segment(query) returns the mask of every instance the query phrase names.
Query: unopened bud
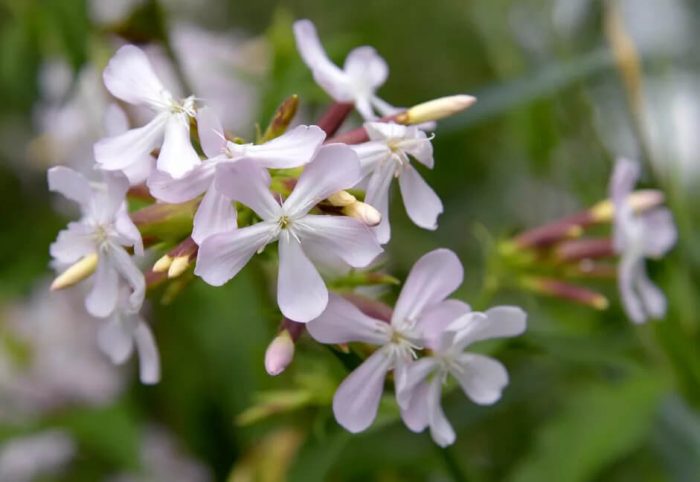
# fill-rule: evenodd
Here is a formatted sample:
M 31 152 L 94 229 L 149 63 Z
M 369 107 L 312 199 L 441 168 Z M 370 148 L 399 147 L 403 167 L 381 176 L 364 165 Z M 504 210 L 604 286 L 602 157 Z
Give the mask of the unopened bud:
M 369 226 L 377 226 L 381 221 L 381 213 L 375 208 L 370 205 L 363 202 L 358 201 L 346 206 L 342 210 L 343 214 L 359 220 Z
M 53 281 L 50 287 L 51 290 L 54 291 L 72 286 L 85 279 L 94 273 L 96 269 L 98 261 L 98 257 L 97 253 L 93 253 L 86 256 L 68 268 Z
M 179 276 L 185 272 L 188 268 L 190 263 L 190 255 L 184 255 L 182 256 L 178 256 L 173 259 L 168 269 L 168 278 L 175 278 Z
M 642 213 L 647 211 L 662 204 L 665 200 L 664 195 L 661 191 L 655 190 L 639 190 L 632 193 L 628 196 L 627 201 L 630 205 L 633 211 L 638 213 Z M 610 222 L 614 216 L 614 204 L 609 198 L 593 206 L 590 210 L 592 216 L 597 223 Z
M 340 191 L 333 194 L 327 198 L 328 202 L 333 206 L 338 207 L 344 207 L 353 204 L 358 200 L 354 196 L 346 191 Z
M 274 338 L 268 347 L 265 354 L 265 366 L 267 373 L 272 376 L 276 376 L 282 373 L 293 360 L 295 349 L 295 344 L 288 330 L 284 329 Z
M 404 124 L 420 124 L 426 122 L 439 120 L 456 114 L 468 108 L 476 102 L 476 98 L 468 95 L 453 95 L 432 100 L 415 106 L 402 113 L 397 115 L 396 122 Z
M 153 265 L 152 270 L 157 273 L 164 272 L 168 270 L 173 262 L 173 258 L 167 254 L 157 260 L 155 264 Z
M 571 301 L 600 310 L 608 309 L 609 303 L 606 297 L 601 294 L 583 287 L 558 280 L 547 278 L 528 278 L 523 281 L 524 286 L 535 292 L 557 298 Z
M 287 129 L 294 117 L 297 111 L 299 103 L 299 97 L 296 95 L 292 95 L 281 103 L 277 109 L 265 132 L 260 140 L 261 143 L 269 141 L 283 134 Z

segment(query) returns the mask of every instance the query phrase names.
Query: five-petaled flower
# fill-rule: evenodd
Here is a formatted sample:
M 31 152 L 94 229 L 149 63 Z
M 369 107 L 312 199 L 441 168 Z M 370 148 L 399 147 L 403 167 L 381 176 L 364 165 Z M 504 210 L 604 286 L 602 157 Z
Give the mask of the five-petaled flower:
M 132 129 L 120 134 L 102 139 L 95 144 L 94 151 L 96 161 L 104 170 L 121 171 L 132 168 L 135 164 L 150 163 L 150 152 L 160 146 L 156 167 L 178 179 L 202 162 L 190 141 L 190 119 L 196 116 L 194 97 L 190 96 L 184 99 L 177 99 L 162 84 L 154 72 L 144 52 L 132 45 L 125 45 L 119 49 L 110 61 L 103 74 L 104 81 L 107 88 L 114 96 L 130 104 L 148 107 L 156 113 L 155 117 L 143 127 Z
M 380 210 L 383 219 L 375 229 L 379 240 L 383 244 L 390 240 L 389 208 L 389 194 L 392 180 L 397 177 L 402 197 L 409 217 L 415 224 L 425 229 L 435 230 L 437 226 L 437 218 L 444 210 L 440 199 L 410 163 L 410 156 L 427 167 L 432 169 L 434 162 L 432 145 L 430 139 L 422 130 L 415 126 L 406 126 L 393 123 L 369 122 L 364 126 L 370 138 L 369 142 L 352 146 L 360 158 L 363 175 L 367 177 L 366 202 Z
M 365 267 L 383 251 L 371 230 L 363 223 L 351 217 L 310 214 L 311 210 L 321 201 L 333 194 L 356 184 L 360 176 L 360 167 L 356 154 L 345 145 L 328 145 L 321 148 L 312 162 L 306 166 L 293 191 L 281 205 L 269 190 L 270 177 L 268 172 L 249 159 L 219 165 L 215 183 L 217 189 L 225 195 L 248 206 L 261 218 L 261 222 L 242 228 L 208 237 L 200 245 L 195 272 L 208 283 L 217 286 L 222 285 L 237 274 L 253 255 L 272 242 L 279 240 L 279 270 L 277 288 L 277 298 L 281 311 L 287 318 L 299 322 L 307 322 L 318 316 L 327 307 L 328 291 L 323 280 L 308 256 L 320 259 L 340 259 L 352 267 Z
M 130 311 L 135 312 L 140 309 L 145 293 L 144 277 L 124 247 L 132 247 L 137 256 L 143 254 L 142 240 L 139 232 L 128 215 L 125 196 L 129 187 L 128 180 L 122 174 L 104 172 L 104 184 L 91 184 L 84 176 L 66 167 L 53 167 L 48 172 L 49 189 L 57 192 L 80 205 L 82 216 L 79 221 L 69 223 L 68 228 L 60 232 L 57 239 L 50 247 L 50 252 L 55 261 L 62 266 L 72 265 L 89 256 L 98 256 L 93 287 L 86 299 L 86 308 L 93 316 L 106 317 L 113 313 L 118 304 L 120 291 L 124 281 L 131 289 L 127 305 Z
M 376 96 L 376 92 L 384 83 L 388 76 L 388 67 L 384 59 L 378 55 L 375 49 L 368 46 L 358 47 L 351 51 L 341 69 L 330 61 L 320 42 L 315 28 L 312 22 L 308 20 L 300 20 L 294 23 L 294 31 L 298 50 L 303 60 L 311 70 L 316 81 L 332 98 L 338 102 L 354 103 L 356 110 L 367 120 L 373 120 L 377 118 L 376 111 L 383 115 L 393 114 L 397 109 Z
M 650 281 L 645 270 L 645 258 L 658 259 L 671 249 L 677 240 L 677 233 L 671 212 L 666 208 L 660 207 L 641 213 L 635 213 L 629 202 L 629 197 L 640 175 L 638 163 L 622 158 L 617 160 L 610 185 L 610 193 L 614 206 L 614 247 L 620 258 L 618 273 L 618 282 L 625 310 L 634 323 L 642 323 L 651 318 L 662 318 L 666 311 L 666 298 L 659 288 Z

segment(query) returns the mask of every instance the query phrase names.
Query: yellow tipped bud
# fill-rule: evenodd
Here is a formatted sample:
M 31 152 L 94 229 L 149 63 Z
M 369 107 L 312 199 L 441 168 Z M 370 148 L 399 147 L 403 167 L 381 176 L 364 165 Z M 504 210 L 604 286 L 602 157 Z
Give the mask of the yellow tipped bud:
M 97 267 L 98 257 L 97 252 L 84 257 L 67 269 L 54 280 L 50 287 L 51 291 L 54 291 L 66 288 L 72 286 L 85 279 L 94 273 Z
M 189 255 L 182 256 L 178 256 L 173 259 L 168 269 L 168 278 L 176 278 L 182 274 L 188 269 L 189 265 Z
M 451 116 L 465 110 L 476 102 L 476 98 L 468 95 L 453 95 L 432 100 L 415 106 L 410 108 L 405 112 L 397 115 L 396 122 L 404 124 L 420 124 L 426 122 L 439 120 L 443 118 Z
M 162 272 L 168 271 L 173 261 L 173 258 L 167 254 L 156 261 L 156 262 L 153 266 L 152 270 L 157 273 Z
M 638 213 L 647 211 L 662 204 L 665 200 L 662 192 L 657 190 L 639 190 L 632 193 L 628 197 L 628 201 L 633 210 Z M 614 204 L 610 199 L 606 199 L 595 204 L 590 211 L 593 218 L 596 222 L 609 222 L 613 219 L 614 213 Z
M 342 210 L 343 214 L 359 220 L 369 226 L 375 226 L 379 224 L 381 220 L 381 213 L 376 209 L 370 205 L 363 202 L 356 201 L 356 202 L 346 206 Z
M 609 302 L 607 298 L 602 295 L 598 295 L 591 300 L 591 305 L 596 309 L 601 311 L 606 310 L 609 306 Z
M 340 191 L 335 193 L 328 197 L 328 200 L 330 204 L 336 207 L 344 207 L 353 204 L 358 200 L 354 196 L 346 191 Z

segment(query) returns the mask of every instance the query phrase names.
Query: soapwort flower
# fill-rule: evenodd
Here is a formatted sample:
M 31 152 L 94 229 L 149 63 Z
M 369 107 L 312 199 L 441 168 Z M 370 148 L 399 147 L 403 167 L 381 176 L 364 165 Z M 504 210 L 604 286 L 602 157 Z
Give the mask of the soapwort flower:
M 119 49 L 110 61 L 103 74 L 103 79 L 106 87 L 114 96 L 129 104 L 146 107 L 154 111 L 155 117 L 145 126 L 129 130 L 123 133 L 102 139 L 95 144 L 94 151 L 96 161 L 103 169 L 111 171 L 121 171 L 137 164 L 149 162 L 151 151 L 162 144 L 156 165 L 157 169 L 165 172 L 178 179 L 202 162 L 190 142 L 190 119 L 196 117 L 195 98 L 191 96 L 184 99 L 177 99 L 160 82 L 144 52 L 132 45 L 125 45 Z
M 128 180 L 120 173 L 104 172 L 104 183 L 92 184 L 83 176 L 70 168 L 59 166 L 48 170 L 48 188 L 79 204 L 82 214 L 80 221 L 69 223 L 68 228 L 60 232 L 56 240 L 50 247 L 50 253 L 58 265 L 71 267 L 55 280 L 52 289 L 59 289 L 75 283 L 95 272 L 93 287 L 85 301 L 88 312 L 97 317 L 108 317 L 117 307 L 120 288 L 124 282 L 130 289 L 128 304 L 132 312 L 140 309 L 145 293 L 144 277 L 125 248 L 132 247 L 137 255 L 143 255 L 142 239 L 138 230 L 129 217 L 125 197 L 129 187 Z
M 359 156 L 363 174 L 367 179 L 366 202 L 378 209 L 383 217 L 380 223 L 375 229 L 379 240 L 383 245 L 390 240 L 389 208 L 389 195 L 391 184 L 394 178 L 398 178 L 399 185 L 405 208 L 410 219 L 417 225 L 425 229 L 433 230 L 437 229 L 437 218 L 443 211 L 443 205 L 439 198 L 411 164 L 411 157 L 432 170 L 434 164 L 433 151 L 431 140 L 418 126 L 408 126 L 392 123 L 368 122 L 364 126 L 371 141 L 361 144 L 351 146 Z
M 408 381 L 407 370 L 426 342 L 426 335 L 435 331 L 434 324 L 446 318 L 454 319 L 469 311 L 469 307 L 460 301 L 445 299 L 461 285 L 463 277 L 463 268 L 458 258 L 451 250 L 437 249 L 425 255 L 416 262 L 408 276 L 396 304 L 390 322 L 374 318 L 365 314 L 352 303 L 338 296 L 332 296 L 324 312 L 305 326 L 313 338 L 322 343 L 336 344 L 352 342 L 362 342 L 380 347 L 341 383 L 334 396 L 333 409 L 337 422 L 352 433 L 363 431 L 370 426 L 376 415 L 387 373 L 393 369 L 398 401 Z
M 640 213 L 635 212 L 629 201 L 629 196 L 640 175 L 639 163 L 623 158 L 617 160 L 610 185 L 610 193 L 614 206 L 614 249 L 620 256 L 618 272 L 618 282 L 625 310 L 634 323 L 642 323 L 651 318 L 662 318 L 666 310 L 666 298 L 659 288 L 648 278 L 645 267 L 645 258 L 658 259 L 670 250 L 677 241 L 677 233 L 671 212 L 667 208 L 659 207 Z
M 281 205 L 269 190 L 270 174 L 248 159 L 220 165 L 215 182 L 216 189 L 225 195 L 250 207 L 263 221 L 253 225 L 208 237 L 200 245 L 195 273 L 214 286 L 222 285 L 236 275 L 255 253 L 274 241 L 279 241 L 279 266 L 277 298 L 281 311 L 287 318 L 299 322 L 307 322 L 316 317 L 325 309 L 328 301 L 328 291 L 322 278 L 308 256 L 339 258 L 352 267 L 366 267 L 382 250 L 371 231 L 365 224 L 351 217 L 310 214 L 312 208 L 333 194 L 357 184 L 360 174 L 359 160 L 352 150 L 342 145 L 328 145 L 321 148 L 313 161 L 306 166 L 293 191 Z
M 367 120 L 377 119 L 375 112 L 386 115 L 396 112 L 395 108 L 378 97 L 374 94 L 384 83 L 388 76 L 388 67 L 384 59 L 378 55 L 374 48 L 366 46 L 356 48 L 349 53 L 342 69 L 331 62 L 321 44 L 314 25 L 310 20 L 300 20 L 294 23 L 294 32 L 298 50 L 303 60 L 311 70 L 316 81 L 336 102 L 354 103 L 356 110 Z
M 508 384 L 508 373 L 501 363 L 490 357 L 465 351 L 468 346 L 479 341 L 496 338 L 517 336 L 524 332 L 526 325 L 526 314 L 518 307 L 500 306 L 489 309 L 485 313 L 473 312 L 466 313 L 455 319 L 446 312 L 437 315 L 431 328 L 431 336 L 426 337 L 426 345 L 431 351 L 431 355 L 420 359 L 408 365 L 403 390 L 397 394 L 403 421 L 412 431 L 419 432 L 429 427 L 432 438 L 439 445 L 443 447 L 454 443 L 455 433 L 445 416 L 440 404 L 442 389 L 448 375 L 455 378 L 466 395 L 477 404 L 488 405 L 495 403 L 500 398 L 502 390 Z
M 318 127 L 301 125 L 268 142 L 259 145 L 249 144 L 238 144 L 225 139 L 220 121 L 211 110 L 205 107 L 199 111 L 198 125 L 202 147 L 208 158 L 178 180 L 165 172 L 155 171 L 148 180 L 149 191 L 157 199 L 170 203 L 183 203 L 204 194 L 193 221 L 192 238 L 199 244 L 207 237 L 213 234 L 230 231 L 236 228 L 236 213 L 230 198 L 217 189 L 214 182 L 217 165 L 236 161 L 243 158 L 253 161 L 261 168 L 275 168 L 279 169 L 299 167 L 307 163 L 314 157 L 325 138 L 325 133 Z

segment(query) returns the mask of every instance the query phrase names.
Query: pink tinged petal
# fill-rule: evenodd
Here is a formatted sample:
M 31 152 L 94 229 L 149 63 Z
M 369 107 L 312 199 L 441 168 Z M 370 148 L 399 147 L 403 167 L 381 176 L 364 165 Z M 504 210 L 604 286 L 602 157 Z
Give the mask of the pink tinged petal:
M 122 169 L 120 170 L 128 179 L 130 184 L 133 186 L 144 183 L 155 170 L 156 160 L 151 155 L 147 155 L 144 159 Z
M 350 78 L 353 85 L 364 87 L 368 93 L 373 92 L 386 82 L 389 70 L 386 61 L 378 54 L 374 48 L 368 46 L 364 46 L 353 49 L 348 55 L 345 61 L 343 70 Z
M 350 146 L 358 156 L 360 162 L 361 174 L 363 178 L 379 168 L 381 162 L 387 159 L 392 154 L 386 143 L 377 141 L 370 141 L 364 143 Z
M 433 230 L 437 229 L 437 218 L 443 211 L 443 206 L 441 201 L 432 189 L 412 166 L 408 164 L 404 166 L 399 178 L 399 184 L 405 208 L 410 219 L 417 225 L 425 229 Z
M 60 231 L 55 242 L 51 244 L 50 249 L 51 256 L 60 263 L 69 264 L 73 264 L 83 257 L 98 251 L 92 237 L 92 229 L 84 224 L 77 222 L 70 222 L 67 229 Z
M 415 263 L 408 276 L 395 307 L 392 323 L 396 322 L 417 321 L 422 314 L 424 309 L 441 302 L 459 287 L 463 279 L 463 268 L 457 256 L 451 251 L 447 249 L 436 249 L 423 256 Z
M 198 245 L 206 238 L 214 234 L 230 232 L 236 229 L 237 225 L 236 211 L 231 200 L 226 197 L 217 191 L 213 184 L 205 195 L 200 203 L 194 218 L 193 223 L 192 237 Z
M 52 167 L 48 171 L 48 180 L 49 190 L 60 193 L 65 197 L 79 204 L 83 210 L 86 210 L 90 204 L 93 194 L 89 181 L 81 174 L 74 170 L 63 166 Z
M 216 190 L 231 199 L 241 202 L 253 210 L 260 218 L 268 220 L 277 218 L 280 211 L 280 205 L 274 198 L 269 188 L 270 182 L 270 176 L 267 170 L 259 166 L 251 159 L 242 159 L 232 163 L 224 163 L 217 166 L 215 184 Z
M 101 351 L 107 355 L 114 364 L 121 364 L 127 361 L 133 351 L 133 338 L 132 331 L 133 327 L 129 326 L 120 313 L 115 313 L 109 320 L 104 323 L 98 333 L 98 345 Z
M 623 255 L 619 262 L 618 271 L 618 284 L 624 308 L 630 319 L 635 323 L 642 323 L 646 321 L 647 317 L 642 304 L 635 290 L 636 279 L 639 275 L 639 271 L 644 269 L 643 264 L 643 259 L 637 256 Z
M 165 172 L 155 171 L 151 174 L 147 182 L 151 194 L 158 200 L 169 203 L 183 203 L 191 200 L 197 197 L 203 193 L 212 185 L 215 173 L 217 163 L 216 159 L 204 160 L 204 162 L 187 173 L 187 175 L 179 179 L 175 179 Z
M 294 223 L 302 243 L 308 239 L 313 239 L 315 248 L 338 256 L 351 266 L 357 268 L 365 267 L 373 261 L 383 250 L 369 227 L 356 219 L 344 216 L 316 215 L 306 215 Z
M 439 362 L 433 357 L 428 356 L 409 363 L 405 364 L 405 378 L 401 390 L 397 392 L 397 399 L 401 407 L 406 405 L 402 402 L 409 398 L 416 387 L 437 371 L 439 367 Z
M 471 400 L 480 405 L 491 405 L 500 399 L 502 391 L 508 384 L 508 375 L 504 366 L 498 361 L 487 356 L 469 353 L 464 353 L 455 359 L 459 368 L 451 368 L 450 373 L 458 381 L 464 392 Z
M 667 306 L 667 301 L 662 291 L 655 285 L 649 279 L 643 265 L 640 265 L 638 274 L 635 279 L 636 288 L 639 295 L 639 299 L 644 307 L 650 318 L 656 319 L 663 318 L 666 312 Z
M 292 168 L 304 165 L 311 161 L 321 147 L 326 135 L 324 131 L 316 126 L 309 126 L 301 125 L 266 143 L 247 147 L 245 156 L 255 160 L 260 166 L 279 169 Z
M 619 158 L 616 162 L 610 184 L 609 189 L 609 194 L 614 203 L 618 205 L 622 203 L 626 203 L 627 197 L 632 191 L 640 175 L 640 167 L 638 163 L 624 158 Z
M 122 247 L 112 246 L 107 254 L 114 268 L 128 284 L 131 289 L 131 293 L 128 299 L 128 311 L 132 313 L 139 311 L 143 303 L 145 296 L 145 279 L 143 274 L 136 265 L 131 257 Z
M 139 372 L 141 382 L 145 384 L 155 384 L 159 382 L 160 378 L 160 362 L 158 350 L 151 330 L 145 322 L 141 321 L 136 327 L 134 333 L 134 338 L 139 358 Z
M 91 208 L 93 219 L 103 224 L 110 224 L 120 211 L 126 212 L 126 196 L 129 189 L 129 182 L 127 177 L 119 172 L 115 172 L 103 171 L 103 177 L 106 188 L 104 191 L 98 191 L 94 197 Z
M 164 140 L 157 161 L 157 166 L 158 170 L 166 172 L 174 178 L 180 178 L 202 163 L 190 141 L 189 117 L 183 113 L 170 115 L 167 121 L 165 129 Z
M 446 417 L 441 406 L 441 381 L 439 377 L 436 377 L 430 382 L 426 399 L 430 431 L 432 439 L 441 447 L 445 447 L 454 443 L 456 436 L 452 427 Z
M 85 305 L 88 312 L 96 317 L 103 318 L 108 316 L 113 312 L 117 305 L 119 293 L 119 279 L 118 274 L 109 257 L 106 253 L 102 252 L 99 256 L 96 272 L 93 276 L 94 285 L 86 298 Z
M 406 396 L 406 401 L 401 409 L 401 417 L 407 427 L 412 431 L 417 433 L 422 431 L 429 425 L 428 398 L 430 396 L 431 384 L 424 380 L 418 383 Z
M 306 327 L 311 336 L 319 342 L 329 344 L 336 344 L 354 342 L 360 342 L 378 345 L 384 345 L 390 341 L 390 328 L 387 323 L 370 317 L 361 312 L 354 304 L 337 295 L 331 294 L 327 306 L 320 316 L 308 322 Z
M 138 105 L 148 105 L 157 108 L 161 106 L 164 88 L 157 76 L 156 76 L 148 59 L 142 50 L 132 45 L 125 45 L 119 49 L 109 62 L 103 73 L 103 79 L 108 90 L 116 97 L 128 103 Z
M 136 163 L 145 163 L 149 160 L 151 151 L 157 147 L 161 141 L 169 117 L 169 113 L 161 113 L 143 127 L 132 129 L 120 134 L 102 139 L 94 145 L 94 153 L 95 159 L 102 169 L 113 171 L 132 169 Z
M 142 256 L 144 252 L 143 244 L 140 232 L 129 216 L 124 203 L 122 207 L 117 213 L 115 219 L 115 228 L 120 236 L 124 238 L 123 246 L 134 246 L 134 253 L 138 256 Z
M 644 239 L 644 251 L 646 256 L 657 259 L 664 255 L 676 244 L 678 236 L 676 227 L 670 210 L 663 208 L 658 208 L 642 215 L 642 221 L 644 225 L 645 234 Z
M 526 321 L 527 315 L 521 308 L 513 306 L 498 306 L 488 310 L 481 316 L 473 316 L 467 315 L 458 321 L 465 321 L 464 326 L 460 330 L 456 337 L 456 343 L 462 348 L 479 341 L 496 338 L 511 337 L 517 336 L 523 333 L 526 328 Z
M 212 108 L 208 107 L 203 107 L 197 111 L 197 120 L 199 137 L 203 152 L 210 158 L 219 156 L 224 152 L 227 142 L 224 135 L 224 129 L 218 117 Z
M 129 121 L 123 109 L 122 109 L 116 104 L 112 103 L 108 105 L 103 118 L 103 122 L 105 133 L 109 136 L 120 134 L 129 130 Z
M 303 60 L 312 71 L 315 79 L 327 93 L 337 101 L 347 101 L 352 100 L 352 93 L 348 81 L 347 75 L 339 68 L 331 62 L 324 50 L 320 42 L 315 28 L 312 22 L 308 20 L 300 20 L 294 23 L 294 32 L 297 48 Z
M 380 224 L 373 228 L 378 240 L 380 244 L 386 244 L 390 239 L 391 234 L 389 216 L 389 197 L 391 184 L 394 178 L 395 168 L 393 161 L 387 160 L 384 164 L 379 167 L 370 177 L 366 193 L 365 202 L 378 210 L 382 217 Z
M 379 349 L 368 358 L 345 379 L 338 388 L 333 399 L 333 409 L 335 417 L 339 424 L 352 433 L 360 432 L 368 428 L 376 417 L 378 406 L 383 392 L 384 380 L 392 362 L 384 349 Z
M 455 320 L 470 312 L 471 309 L 469 305 L 459 300 L 453 299 L 448 299 L 437 304 L 430 306 L 423 311 L 420 318 L 418 326 L 425 341 L 425 345 L 434 350 L 438 350 L 441 335 L 447 327 Z
M 339 191 L 353 187 L 361 180 L 359 161 L 353 150 L 343 144 L 330 144 L 322 147 L 313 161 L 305 167 L 293 191 L 284 203 L 284 209 L 291 216 L 298 216 L 306 213 L 319 202 Z
M 221 286 L 237 274 L 257 251 L 266 245 L 272 239 L 276 225 L 270 223 L 262 222 L 230 232 L 217 234 L 206 238 L 199 247 L 196 266 L 194 272 L 210 285 Z
M 283 231 L 279 239 L 279 270 L 277 288 L 277 299 L 281 312 L 288 318 L 297 322 L 306 323 L 317 317 L 324 311 L 328 302 L 328 291 L 323 280 L 317 270 L 304 253 L 300 243 L 288 231 Z

